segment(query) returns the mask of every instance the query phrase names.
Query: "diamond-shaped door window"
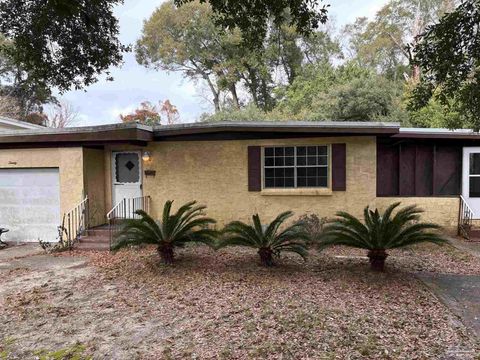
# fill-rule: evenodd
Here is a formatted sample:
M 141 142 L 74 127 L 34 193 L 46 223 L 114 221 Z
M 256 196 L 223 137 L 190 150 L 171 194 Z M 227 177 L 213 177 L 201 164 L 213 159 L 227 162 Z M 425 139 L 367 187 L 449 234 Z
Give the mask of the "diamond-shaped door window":
M 125 165 L 126 168 L 130 171 L 135 167 L 135 163 L 134 165 L 131 161 L 128 161 Z

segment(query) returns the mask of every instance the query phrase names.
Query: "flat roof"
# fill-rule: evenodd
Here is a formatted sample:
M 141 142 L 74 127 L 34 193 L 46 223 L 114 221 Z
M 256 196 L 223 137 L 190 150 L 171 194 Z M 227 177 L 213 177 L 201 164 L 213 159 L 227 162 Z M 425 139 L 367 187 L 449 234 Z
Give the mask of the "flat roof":
M 365 135 L 388 134 L 395 134 L 399 132 L 400 123 L 374 122 L 320 121 L 245 121 L 241 122 L 215 122 L 193 123 L 178 124 L 162 126 L 155 126 L 153 130 L 155 139 L 161 140 L 164 139 L 208 139 L 209 137 L 220 139 L 241 138 L 242 133 L 247 139 L 249 134 L 257 134 L 256 137 L 266 137 L 275 135 L 284 137 L 289 134 L 293 136 L 299 135 L 308 136 L 316 135 L 323 136 L 327 135 L 331 136 L 336 135 L 352 135 L 357 134 Z
M 400 128 L 400 132 L 392 137 L 405 138 L 414 138 L 437 139 L 480 139 L 480 134 L 477 132 L 475 132 L 471 129 L 458 129 L 452 130 L 444 128 Z
M 366 135 L 399 138 L 450 139 L 480 140 L 480 134 L 471 130 L 465 129 L 455 130 L 427 128 L 401 128 L 399 123 L 389 122 L 314 121 L 244 121 L 240 122 L 210 122 L 186 123 L 170 125 L 160 125 L 152 127 L 136 123 L 122 123 L 105 125 L 78 127 L 72 127 L 57 129 L 41 127 L 32 129 L 10 130 L 0 132 L 0 145 L 7 146 L 11 144 L 36 146 L 40 144 L 52 146 L 73 145 L 77 146 L 118 142 L 146 145 L 150 141 L 205 140 L 256 139 L 326 136 L 357 136 Z
M 127 123 L 123 124 L 115 124 L 81 127 L 53 128 L 30 129 L 20 130 L 8 130 L 0 133 L 0 144 L 48 144 L 52 146 L 66 144 L 83 145 L 96 144 L 100 145 L 104 143 L 113 142 L 126 142 L 144 144 L 153 140 L 153 131 L 152 127 L 147 126 L 135 123 Z

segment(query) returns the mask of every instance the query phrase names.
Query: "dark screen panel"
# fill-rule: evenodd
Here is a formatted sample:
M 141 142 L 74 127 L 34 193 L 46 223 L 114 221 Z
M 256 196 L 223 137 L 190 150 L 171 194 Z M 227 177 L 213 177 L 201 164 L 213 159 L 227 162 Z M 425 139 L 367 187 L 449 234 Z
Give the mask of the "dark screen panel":
M 415 171 L 416 163 L 415 159 L 416 153 L 416 146 L 412 144 L 400 144 L 399 171 L 399 196 L 411 196 L 415 195 Z
M 433 195 L 433 166 L 434 158 L 433 160 L 434 147 L 430 145 L 425 145 L 419 144 L 416 146 L 415 173 L 415 196 L 429 196 Z
M 379 143 L 377 147 L 377 196 L 393 196 L 398 195 L 398 181 L 399 151 L 398 146 L 394 146 L 387 144 L 383 144 Z
M 461 174 L 461 148 L 452 146 L 436 146 L 435 151 L 434 185 L 434 195 L 456 195 L 460 194 Z

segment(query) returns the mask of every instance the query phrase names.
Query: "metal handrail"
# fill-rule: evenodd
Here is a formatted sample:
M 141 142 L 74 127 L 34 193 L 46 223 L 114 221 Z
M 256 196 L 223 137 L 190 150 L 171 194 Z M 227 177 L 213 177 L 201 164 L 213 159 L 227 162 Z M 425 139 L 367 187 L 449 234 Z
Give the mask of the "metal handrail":
M 459 213 L 458 220 L 458 234 L 466 239 L 470 239 L 470 233 L 472 225 L 472 221 L 474 216 L 474 213 L 472 209 L 468 204 L 465 198 L 461 194 L 460 197 Z
M 78 241 L 81 235 L 83 235 L 88 228 L 89 224 L 89 199 L 87 194 L 77 205 L 63 215 L 62 224 L 58 226 L 59 238 L 59 242 L 63 245 L 71 249 L 76 241 Z
M 116 234 L 120 231 L 121 227 L 123 221 L 127 219 L 136 219 L 140 217 L 135 212 L 138 210 L 142 210 L 149 214 L 150 210 L 150 204 L 151 200 L 150 196 L 140 196 L 142 197 L 128 198 L 124 198 L 113 207 L 107 214 L 107 219 L 109 228 L 110 242 L 110 249 L 112 246 L 112 242 Z

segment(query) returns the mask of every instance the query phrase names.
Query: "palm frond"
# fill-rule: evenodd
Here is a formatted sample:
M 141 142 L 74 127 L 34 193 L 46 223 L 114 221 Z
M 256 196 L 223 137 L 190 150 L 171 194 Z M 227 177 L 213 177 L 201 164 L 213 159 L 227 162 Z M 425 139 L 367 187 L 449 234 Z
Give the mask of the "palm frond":
M 298 223 L 288 226 L 282 231 L 279 230 L 286 220 L 292 216 L 292 212 L 288 211 L 280 214 L 271 222 L 267 225 L 263 225 L 258 214 L 253 215 L 251 225 L 239 221 L 235 221 L 227 224 L 223 230 L 224 237 L 220 242 L 218 246 L 220 248 L 237 245 L 255 248 L 259 250 L 260 256 L 268 256 L 264 254 L 274 254 L 278 255 L 282 252 L 291 252 L 296 253 L 305 259 L 308 252 L 305 242 L 309 240 L 309 236 L 305 229 L 304 223 Z M 268 260 L 263 262 L 269 264 L 272 262 Z
M 367 206 L 364 210 L 364 223 L 352 215 L 345 212 L 337 212 L 338 217 L 325 227 L 325 231 L 321 236 L 321 247 L 325 247 L 333 245 L 341 245 L 366 249 L 371 250 L 385 250 L 414 244 L 422 242 L 432 242 L 438 244 L 442 244 L 447 241 L 437 233 L 442 227 L 431 223 L 420 222 L 420 216 L 423 210 L 414 205 L 408 206 L 398 209 L 401 203 L 397 202 L 392 204 L 381 214 L 378 209 L 372 210 Z
M 118 249 L 125 246 L 133 244 L 149 243 L 156 244 L 160 247 L 169 246 L 182 246 L 187 242 L 201 242 L 213 246 L 218 233 L 207 226 L 215 223 L 214 219 L 203 216 L 205 207 L 201 205 L 195 206 L 196 202 L 192 201 L 181 206 L 176 212 L 172 214 L 172 207 L 173 201 L 169 200 L 165 203 L 160 224 L 145 212 L 141 210 L 135 212 L 141 218 L 137 219 L 126 220 L 122 229 L 116 237 L 113 249 Z

